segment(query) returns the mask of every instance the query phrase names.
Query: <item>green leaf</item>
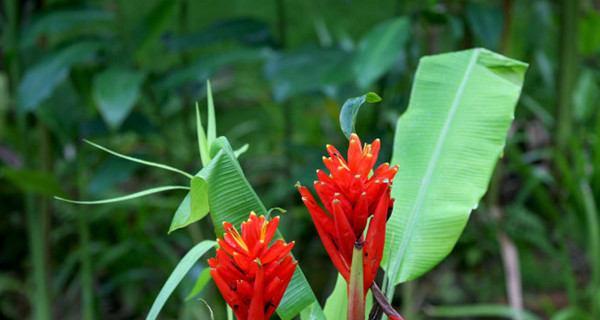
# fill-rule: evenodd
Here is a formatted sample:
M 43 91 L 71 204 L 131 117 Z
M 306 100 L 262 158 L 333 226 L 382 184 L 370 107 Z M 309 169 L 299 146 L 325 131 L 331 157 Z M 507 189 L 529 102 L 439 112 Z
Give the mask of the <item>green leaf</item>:
M 578 80 L 575 86 L 573 94 L 573 110 L 574 118 L 580 123 L 584 123 L 590 119 L 594 110 L 597 110 L 600 93 L 600 89 L 594 72 L 588 69 L 586 69 L 581 72 Z
M 282 53 L 272 54 L 265 65 L 265 73 L 272 85 L 274 98 L 278 101 L 284 100 L 296 95 L 314 91 L 321 90 L 350 82 L 354 79 L 351 67 L 353 54 L 340 49 L 333 49 L 329 48 L 325 49 L 320 48 L 312 49 L 304 49 L 288 53 Z
M 186 196 L 174 215 L 168 232 L 170 233 L 176 230 L 187 226 L 202 219 L 209 213 L 208 192 L 208 186 L 206 181 L 200 176 L 202 173 L 201 171 L 199 174 L 191 179 L 191 185 L 190 192 Z
M 91 201 L 82 201 L 66 199 L 61 197 L 55 196 L 54 199 L 70 203 L 77 204 L 100 204 L 111 203 L 129 200 L 149 195 L 166 191 L 175 190 L 189 190 L 189 187 L 183 186 L 163 186 L 149 189 L 134 193 L 124 196 L 107 199 Z
M 365 102 L 372 103 L 378 102 L 382 100 L 375 92 L 370 92 L 366 94 L 358 97 L 351 98 L 346 100 L 341 109 L 339 118 L 341 129 L 345 136 L 349 139 L 351 134 L 355 131 L 355 126 L 356 118 L 361 107 Z
M 388 221 L 383 266 L 388 266 L 386 271 L 392 285 L 416 278 L 429 270 L 449 254 L 462 232 L 472 210 L 476 208 L 488 185 L 494 167 L 504 147 L 507 133 L 514 116 L 514 109 L 520 93 L 527 64 L 507 58 L 484 49 L 474 49 L 425 57 L 420 60 L 414 81 L 408 109 L 400 118 L 396 128 L 392 163 L 400 166 L 390 193 L 395 200 L 391 217 Z M 387 295 L 394 291 L 388 286 Z
M 338 272 L 338 275 L 333 292 L 330 295 L 327 299 L 323 311 L 325 315 L 325 319 L 346 319 L 347 311 L 348 299 L 347 288 L 347 284 L 344 278 Z M 373 305 L 372 293 L 369 290 L 366 296 L 365 317 L 367 319 Z
M 179 36 L 173 36 L 165 39 L 166 46 L 171 50 L 177 52 L 198 48 L 203 48 L 214 43 L 221 43 L 228 40 L 233 40 L 248 45 L 272 45 L 273 39 L 270 29 L 270 25 L 266 21 L 258 20 L 256 18 L 243 17 L 217 21 L 204 29 L 190 34 Z
M 97 8 L 77 8 L 79 9 L 57 10 L 50 11 L 35 19 L 33 23 L 23 32 L 19 45 L 24 49 L 34 46 L 38 40 L 42 38 L 51 44 L 56 43 L 67 38 L 81 37 L 84 34 L 98 34 L 102 31 L 102 27 L 108 27 L 114 18 L 114 14 L 109 11 Z M 104 34 L 108 31 L 104 29 Z
M 94 78 L 93 89 L 93 94 L 94 100 L 97 105 L 102 116 L 106 122 L 111 128 L 116 129 L 119 127 L 131 111 L 139 97 L 140 89 L 145 77 L 143 73 L 137 71 L 121 68 L 113 67 L 99 74 Z
M 407 18 L 395 18 L 379 24 L 360 41 L 354 62 L 354 72 L 358 85 L 362 88 L 367 87 L 390 69 L 393 65 L 399 59 L 410 34 L 410 26 Z
M 348 300 L 347 289 L 347 284 L 344 278 L 338 273 L 336 283 L 333 291 L 327 299 L 323 310 L 325 315 L 326 319 L 346 319 L 347 311 Z
M 216 139 L 216 126 L 215 111 L 212 93 L 211 85 L 209 80 L 206 81 L 207 95 L 207 108 L 208 112 L 207 129 L 207 140 L 209 149 L 212 144 Z
M 204 129 L 201 120 L 200 112 L 199 107 L 197 102 L 196 104 L 196 121 L 197 139 L 199 151 L 201 158 L 201 160 L 203 167 L 207 166 L 210 161 L 210 157 L 208 143 Z
M 227 221 L 237 226 L 248 219 L 249 213 L 253 211 L 260 215 L 266 215 L 267 211 L 264 205 L 260 200 L 248 182 L 227 139 L 222 136 L 215 140 L 214 147 L 220 149 L 214 156 L 208 166 L 204 167 L 199 174 L 208 182 L 208 199 L 210 210 L 210 216 L 215 227 L 215 232 L 218 236 L 223 233 L 222 222 Z M 314 313 L 319 319 L 323 319 L 317 300 L 300 268 L 298 266 L 277 311 L 278 315 L 283 319 L 292 319 L 304 309 L 310 307 L 315 308 Z
M 134 162 L 170 171 L 178 173 L 192 180 L 193 176 L 179 169 L 166 165 L 158 163 L 147 161 L 129 156 L 116 152 L 97 144 L 90 141 L 84 139 L 84 143 L 85 142 L 94 147 L 111 154 L 118 157 Z
M 486 317 L 495 318 L 519 319 L 526 320 L 539 320 L 540 318 L 530 312 L 513 310 L 510 306 L 502 305 L 494 305 L 483 304 L 479 305 L 444 306 L 428 307 L 425 313 L 430 317 L 457 318 L 476 318 L 478 319 Z
M 205 240 L 196 245 L 182 258 L 173 271 L 161 289 L 152 306 L 146 318 L 148 320 L 156 319 L 160 311 L 177 286 L 194 265 L 202 256 L 217 244 L 213 241 Z
M 210 268 L 204 268 L 200 273 L 195 283 L 193 288 L 187 296 L 186 301 L 192 300 L 195 297 L 201 292 L 211 279 Z
M 138 27 L 139 32 L 136 33 L 140 35 L 138 45 L 137 43 L 135 54 L 136 58 L 139 59 L 143 56 L 148 47 L 156 41 L 165 30 L 169 23 L 171 18 L 175 15 L 178 2 L 169 0 L 163 0 L 157 3 L 144 18 L 142 22 Z
M 25 111 L 33 111 L 37 106 L 51 95 L 56 87 L 65 80 L 73 65 L 86 61 L 92 58 L 102 45 L 98 42 L 80 42 L 64 48 L 49 55 L 42 61 L 27 70 L 18 88 L 18 105 Z

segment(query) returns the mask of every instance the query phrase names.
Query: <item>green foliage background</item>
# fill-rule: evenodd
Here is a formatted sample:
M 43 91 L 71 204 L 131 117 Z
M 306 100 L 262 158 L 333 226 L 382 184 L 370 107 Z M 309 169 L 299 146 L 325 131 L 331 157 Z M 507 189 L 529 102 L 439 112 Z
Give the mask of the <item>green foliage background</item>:
M 384 101 L 362 107 L 355 130 L 366 140 L 382 138 L 382 159 L 390 159 L 396 118 L 405 111 L 417 63 L 420 56 L 481 46 L 530 64 L 517 112 L 502 159 L 485 199 L 474 213 L 452 254 L 426 276 L 402 285 L 393 302 L 408 319 L 436 317 L 480 318 L 486 315 L 511 317 L 502 306 L 521 301 L 534 317 L 560 319 L 596 319 L 600 317 L 600 233 L 599 229 L 600 169 L 600 2 L 591 0 L 471 1 L 308 1 L 284 0 L 262 1 L 119 0 L 97 1 L 4 0 L 1 7 L 0 99 L 0 318 L 135 319 L 143 317 L 178 260 L 195 244 L 214 235 L 208 219 L 166 235 L 174 213 L 186 191 L 174 191 L 121 203 L 82 207 L 50 200 L 53 195 L 90 199 L 109 198 L 158 185 L 188 184 L 184 177 L 119 159 L 83 144 L 85 138 L 123 153 L 195 172 L 202 166 L 197 151 L 194 102 L 205 103 L 205 79 L 212 80 L 219 134 L 227 136 L 233 147 L 251 146 L 240 158 L 244 172 L 267 208 L 278 206 L 288 210 L 282 217 L 282 233 L 297 242 L 294 253 L 321 303 L 334 289 L 337 276 L 292 185 L 296 182 L 311 183 L 326 143 L 343 146 L 346 141 L 338 126 L 339 109 L 346 98 L 377 91 Z M 209 310 L 200 299 L 185 300 L 202 268 L 197 264 L 160 313 L 165 318 L 207 318 Z M 515 292 L 505 266 L 509 249 L 516 248 L 522 289 Z M 212 284 L 198 296 L 211 306 L 217 320 L 225 317 L 223 304 Z

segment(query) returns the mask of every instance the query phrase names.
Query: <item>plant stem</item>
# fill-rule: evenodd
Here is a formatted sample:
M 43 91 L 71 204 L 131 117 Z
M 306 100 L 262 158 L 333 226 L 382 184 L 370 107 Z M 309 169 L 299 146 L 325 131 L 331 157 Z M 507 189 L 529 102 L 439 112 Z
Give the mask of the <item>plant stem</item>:
M 555 139 L 559 152 L 563 152 L 567 146 L 571 132 L 571 122 L 572 118 L 571 111 L 571 101 L 577 70 L 577 50 L 578 46 L 577 41 L 577 28 L 578 20 L 579 0 L 562 0 L 560 3 L 560 10 L 559 49 L 559 71 L 557 75 L 558 93 L 557 99 L 558 103 L 557 108 L 557 122 L 556 135 Z
M 90 253 L 90 239 L 88 214 L 82 212 L 77 213 L 78 233 L 80 244 L 79 253 L 80 251 L 80 275 L 82 299 L 83 303 L 81 313 L 82 319 L 89 320 L 94 319 L 94 306 L 93 271 Z M 78 194 L 80 198 L 85 198 L 86 181 L 84 173 L 85 171 L 85 159 L 82 151 L 78 149 L 77 156 L 77 182 Z
M 348 320 L 365 320 L 365 308 L 364 283 L 363 260 L 363 243 L 358 241 L 357 241 L 354 246 L 352 258 L 350 278 L 348 293 Z
M 23 196 L 26 218 L 33 280 L 33 291 L 29 298 L 32 309 L 32 318 L 38 320 L 51 319 L 51 312 L 47 276 L 47 261 L 44 238 L 46 219 L 42 218 L 47 209 L 37 210 L 34 195 L 26 191 Z M 8 63 L 7 67 L 9 79 L 9 90 L 15 94 L 20 78 L 20 64 L 18 50 L 18 37 L 19 15 L 18 1 L 8 0 L 3 2 L 6 21 L 6 28 L 4 60 Z M 27 139 L 28 133 L 26 114 L 20 111 L 17 105 L 13 103 L 14 111 L 16 115 L 18 134 L 20 138 L 18 142 L 25 167 L 31 166 Z M 48 204 L 40 203 L 44 207 Z
M 392 307 L 390 303 L 386 298 L 386 297 L 377 284 L 374 281 L 371 286 L 371 290 L 375 299 L 379 306 L 388 317 L 389 319 L 396 320 L 403 320 L 403 317 Z

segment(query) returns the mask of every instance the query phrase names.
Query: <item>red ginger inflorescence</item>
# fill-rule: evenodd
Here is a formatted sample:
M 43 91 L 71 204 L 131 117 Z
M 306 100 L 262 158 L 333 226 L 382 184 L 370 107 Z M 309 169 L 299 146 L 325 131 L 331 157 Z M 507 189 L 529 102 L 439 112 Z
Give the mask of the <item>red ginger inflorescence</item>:
M 279 216 L 269 221 L 263 216 L 258 217 L 252 211 L 248 220 L 241 225 L 241 235 L 231 223 L 223 222 L 225 232 L 222 239 L 217 240 L 219 246 L 216 252 L 216 257 L 208 260 L 212 277 L 225 300 L 233 310 L 238 320 L 268 320 L 278 306 L 291 279 L 297 264 L 290 253 L 295 242 L 287 243 L 282 240 L 276 240 L 271 246 L 270 243 L 276 232 L 279 222 Z
M 323 157 L 323 161 L 330 174 L 317 169 L 317 176 L 318 180 L 313 183 L 324 209 L 318 204 L 308 188 L 298 185 L 302 199 L 309 211 L 320 238 L 332 262 L 345 279 L 349 281 L 352 254 L 355 244 L 363 246 L 364 288 L 366 292 L 371 285 L 375 278 L 382 258 L 385 239 L 385 229 L 388 216 L 388 211 L 392 204 L 390 197 L 390 185 L 397 171 L 397 166 L 390 167 L 388 163 L 381 164 L 370 174 L 377 160 L 380 147 L 379 138 L 370 143 L 362 146 L 359 137 L 355 134 L 351 134 L 347 157 L 347 162 L 337 149 L 330 145 L 325 146 L 330 157 Z M 366 236 L 364 234 L 368 220 L 372 216 Z

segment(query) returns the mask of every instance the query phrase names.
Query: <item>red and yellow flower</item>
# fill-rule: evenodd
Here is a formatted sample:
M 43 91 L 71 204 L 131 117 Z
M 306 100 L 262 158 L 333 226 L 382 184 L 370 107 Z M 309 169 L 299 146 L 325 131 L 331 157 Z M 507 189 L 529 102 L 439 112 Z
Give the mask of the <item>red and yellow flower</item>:
M 211 274 L 220 292 L 235 314 L 238 320 L 268 320 L 278 306 L 291 279 L 297 264 L 290 253 L 295 242 L 287 243 L 282 240 L 277 240 L 270 244 L 276 232 L 279 222 L 279 216 L 269 221 L 263 216 L 258 217 L 252 211 L 248 220 L 241 225 L 241 235 L 231 223 L 223 222 L 225 232 L 222 239 L 218 239 L 218 248 L 216 252 L 216 257 L 208 260 Z
M 372 171 L 379 155 L 380 143 L 379 138 L 369 144 L 362 146 L 359 138 L 356 134 L 352 134 L 349 143 L 347 162 L 336 148 L 330 145 L 325 146 L 330 157 L 323 157 L 324 166 L 328 169 L 329 174 L 317 169 L 317 176 L 318 180 L 314 182 L 314 188 L 324 208 L 318 204 L 308 188 L 298 185 L 302 199 L 309 211 L 317 231 L 326 250 L 336 268 L 348 282 L 349 280 L 352 255 L 355 244 L 363 246 L 364 288 L 366 292 L 375 279 L 382 257 L 385 239 L 385 229 L 389 208 L 393 205 L 390 196 L 390 186 L 398 168 L 385 162 Z

